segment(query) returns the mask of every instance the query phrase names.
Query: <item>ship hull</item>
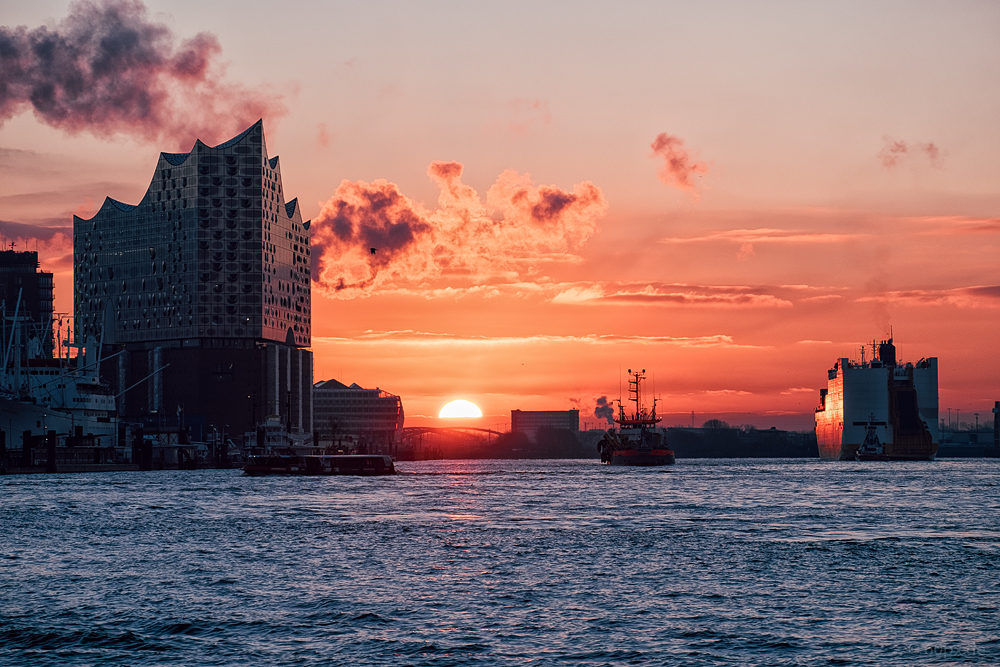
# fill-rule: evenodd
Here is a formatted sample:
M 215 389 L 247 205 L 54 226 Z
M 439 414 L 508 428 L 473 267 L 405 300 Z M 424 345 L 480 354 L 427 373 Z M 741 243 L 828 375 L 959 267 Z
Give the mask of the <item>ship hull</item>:
M 116 420 L 112 418 L 102 419 L 80 414 L 85 411 L 68 411 L 4 397 L 0 397 L 0 424 L 9 434 L 7 448 L 17 447 L 14 439 L 20 437 L 23 432 L 29 431 L 34 435 L 43 435 L 50 431 L 55 431 L 61 440 L 70 435 L 79 427 L 84 435 L 92 435 L 101 437 L 105 445 L 115 444 L 117 425 Z
M 611 465 L 626 466 L 654 466 L 673 465 L 675 462 L 675 456 L 673 451 L 668 449 L 655 449 L 651 450 L 618 450 L 613 453 L 610 463 Z

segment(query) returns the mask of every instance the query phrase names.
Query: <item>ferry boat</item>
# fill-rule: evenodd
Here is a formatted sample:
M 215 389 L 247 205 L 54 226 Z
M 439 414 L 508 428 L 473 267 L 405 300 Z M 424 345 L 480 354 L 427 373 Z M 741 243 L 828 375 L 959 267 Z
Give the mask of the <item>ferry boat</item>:
M 384 455 L 309 455 L 305 456 L 283 455 L 250 456 L 242 470 L 248 476 L 283 475 L 314 476 L 349 475 L 371 476 L 394 475 L 396 471 L 391 457 Z
M 615 420 L 619 430 L 610 429 L 598 445 L 602 462 L 612 465 L 635 466 L 653 466 L 670 465 L 675 463 L 675 454 L 666 444 L 664 434 L 656 432 L 656 424 L 662 420 L 656 416 L 656 399 L 653 400 L 651 410 L 647 410 L 642 401 L 641 392 L 641 383 L 645 378 L 645 369 L 634 372 L 629 368 L 629 402 L 634 403 L 634 412 L 627 415 L 620 399 L 618 401 L 619 415 Z
M 938 450 L 938 362 L 937 357 L 923 358 L 915 363 L 898 363 L 896 357 L 896 349 L 891 336 L 887 339 L 870 344 L 873 359 L 866 361 L 864 347 L 860 363 L 841 357 L 828 372 L 828 387 L 820 390 L 820 404 L 815 411 L 816 432 L 820 458 L 828 460 L 933 460 Z

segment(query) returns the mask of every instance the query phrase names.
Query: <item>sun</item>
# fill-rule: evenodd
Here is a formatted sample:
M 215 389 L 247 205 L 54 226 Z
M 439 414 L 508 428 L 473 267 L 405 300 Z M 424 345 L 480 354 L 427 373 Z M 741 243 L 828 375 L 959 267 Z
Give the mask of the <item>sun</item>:
M 479 407 L 470 401 L 459 399 L 450 402 L 441 408 L 438 418 L 475 418 L 482 417 L 482 413 Z

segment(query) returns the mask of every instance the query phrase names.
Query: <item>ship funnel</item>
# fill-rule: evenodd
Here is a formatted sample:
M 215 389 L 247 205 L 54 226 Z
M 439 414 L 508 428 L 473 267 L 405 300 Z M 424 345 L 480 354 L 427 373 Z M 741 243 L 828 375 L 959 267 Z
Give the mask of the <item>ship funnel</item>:
M 885 366 L 892 367 L 896 366 L 896 352 L 892 338 L 890 338 L 881 342 L 878 347 L 878 355 L 879 359 Z

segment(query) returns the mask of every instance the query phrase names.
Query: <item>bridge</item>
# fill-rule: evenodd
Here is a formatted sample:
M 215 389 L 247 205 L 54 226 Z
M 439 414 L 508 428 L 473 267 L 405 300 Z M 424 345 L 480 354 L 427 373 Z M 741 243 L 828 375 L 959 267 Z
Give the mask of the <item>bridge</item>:
M 507 433 L 486 428 L 457 426 L 455 427 L 404 427 L 402 430 L 402 438 L 405 439 L 430 433 L 434 433 L 447 436 L 452 435 L 458 435 L 454 432 L 467 431 L 484 433 L 498 436 Z

